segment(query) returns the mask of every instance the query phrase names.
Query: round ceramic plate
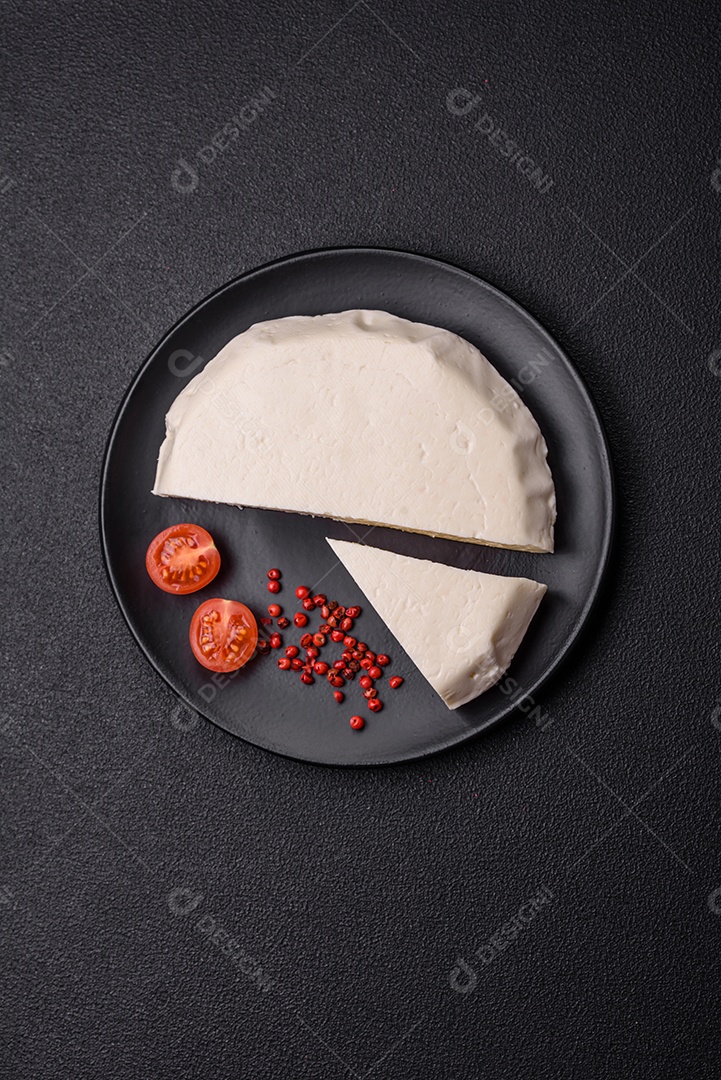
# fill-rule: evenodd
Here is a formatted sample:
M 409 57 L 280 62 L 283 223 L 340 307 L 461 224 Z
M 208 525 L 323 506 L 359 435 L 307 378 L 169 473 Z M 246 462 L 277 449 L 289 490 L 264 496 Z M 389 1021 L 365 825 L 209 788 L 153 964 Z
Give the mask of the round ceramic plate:
M 596 596 L 609 555 L 613 517 L 613 485 L 607 446 L 596 411 L 574 367 L 541 326 L 512 300 L 478 278 L 450 265 L 409 253 L 375 249 L 337 249 L 297 255 L 247 273 L 203 301 L 169 332 L 139 371 L 121 406 L 109 438 L 101 486 L 101 534 L 109 577 L 128 626 L 151 663 L 189 707 L 236 736 L 273 752 L 315 763 L 358 766 L 398 762 L 430 754 L 476 736 L 518 707 L 539 727 L 548 721 L 536 693 L 575 640 Z M 353 308 L 381 309 L 404 318 L 446 328 L 471 341 L 516 388 L 536 418 L 547 441 L 558 506 L 555 554 L 535 554 L 497 549 L 379 528 L 367 531 L 327 519 L 153 496 L 151 492 L 167 409 L 192 376 L 232 338 L 261 320 L 335 312 Z M 450 712 L 402 651 L 326 544 L 325 537 L 357 540 L 359 531 L 371 545 L 468 569 L 528 577 L 547 584 L 549 588 L 505 678 L 494 688 L 462 708 Z M 381 692 L 386 707 L 376 715 L 368 710 L 357 680 L 347 686 L 346 701 L 338 706 L 325 679 L 309 687 L 276 666 L 277 652 L 257 656 L 232 678 L 213 676 L 191 657 L 187 632 L 193 611 L 206 596 L 242 599 L 260 617 L 274 598 L 267 591 L 266 569 L 277 566 L 283 570 L 284 589 L 277 598 L 289 614 L 298 609 L 293 589 L 300 583 L 317 586 L 340 603 L 362 605 L 357 633 L 377 651 L 387 651 L 405 682 L 399 690 Z M 208 589 L 183 598 L 163 593 L 150 582 L 143 563 L 148 543 L 159 531 L 179 521 L 193 521 L 210 530 L 222 555 L 222 570 Z M 352 731 L 347 720 L 356 711 L 367 719 L 362 732 Z M 286 633 L 286 644 L 300 635 Z

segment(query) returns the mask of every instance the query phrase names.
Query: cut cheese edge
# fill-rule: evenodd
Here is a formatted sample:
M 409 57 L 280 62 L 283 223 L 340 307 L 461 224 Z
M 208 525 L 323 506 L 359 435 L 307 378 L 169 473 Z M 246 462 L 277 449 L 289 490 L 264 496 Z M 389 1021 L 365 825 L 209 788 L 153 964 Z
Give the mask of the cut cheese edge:
M 381 311 L 357 310 L 318 316 L 296 316 L 260 323 L 231 340 L 178 395 L 166 416 L 166 437 L 160 449 L 153 494 L 310 514 L 511 548 L 552 552 L 556 501 L 545 442 L 533 416 L 518 395 L 474 346 L 449 331 L 408 321 Z
M 356 543 L 327 539 L 328 543 L 398 642 L 449 709 L 455 709 L 471 701 L 496 683 L 508 668 L 546 591 L 546 586 L 524 578 L 504 577 L 466 570 L 402 555 Z

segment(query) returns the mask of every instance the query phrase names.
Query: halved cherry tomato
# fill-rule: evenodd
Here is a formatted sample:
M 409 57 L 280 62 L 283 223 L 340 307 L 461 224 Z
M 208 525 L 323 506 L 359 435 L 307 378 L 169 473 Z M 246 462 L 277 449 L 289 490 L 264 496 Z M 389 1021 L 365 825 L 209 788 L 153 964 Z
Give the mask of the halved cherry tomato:
M 206 586 L 215 578 L 220 568 L 220 556 L 211 536 L 206 530 L 197 525 L 185 523 L 172 526 L 159 533 L 149 545 L 146 555 L 146 568 L 154 583 L 164 591 L 180 595 L 192 593 Z
M 201 665 L 215 672 L 232 672 L 244 666 L 254 653 L 258 640 L 258 630 L 255 618 L 250 610 L 240 602 L 223 599 L 211 599 L 201 604 L 192 617 L 190 628 L 190 644 L 194 655 Z

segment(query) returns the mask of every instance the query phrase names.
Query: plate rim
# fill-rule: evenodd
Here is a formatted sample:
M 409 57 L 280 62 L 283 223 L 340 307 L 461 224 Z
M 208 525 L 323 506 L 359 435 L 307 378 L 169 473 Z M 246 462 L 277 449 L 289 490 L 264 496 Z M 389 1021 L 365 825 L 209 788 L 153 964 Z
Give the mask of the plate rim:
M 583 377 L 565 351 L 533 314 L 514 299 L 482 277 L 451 262 L 414 251 L 370 245 L 349 245 L 306 250 L 279 257 L 245 271 L 213 290 L 182 315 L 157 341 L 128 384 L 112 419 L 102 459 L 98 497 L 98 521 L 103 564 L 115 600 L 134 641 L 152 668 L 173 693 L 193 712 L 201 716 L 226 734 L 258 749 L 282 758 L 322 768 L 357 769 L 408 765 L 472 741 L 502 723 L 557 672 L 580 637 L 598 600 L 615 544 L 617 520 L 617 487 L 608 438 L 603 422 Z M 538 333 L 542 336 L 560 358 L 579 389 L 593 423 L 603 455 L 604 488 L 608 505 L 602 536 L 602 550 L 590 589 L 574 626 L 550 664 L 520 698 L 510 701 L 500 713 L 479 727 L 461 732 L 430 748 L 398 757 L 369 762 L 325 762 L 259 744 L 226 728 L 196 705 L 187 694 L 172 685 L 159 669 L 135 630 L 113 574 L 106 542 L 105 500 L 110 458 L 120 423 L 135 388 L 169 337 L 215 299 L 245 281 L 281 265 L 289 266 L 312 257 L 355 254 L 388 256 L 442 268 L 469 280 L 474 286 L 481 285 L 510 307 Z

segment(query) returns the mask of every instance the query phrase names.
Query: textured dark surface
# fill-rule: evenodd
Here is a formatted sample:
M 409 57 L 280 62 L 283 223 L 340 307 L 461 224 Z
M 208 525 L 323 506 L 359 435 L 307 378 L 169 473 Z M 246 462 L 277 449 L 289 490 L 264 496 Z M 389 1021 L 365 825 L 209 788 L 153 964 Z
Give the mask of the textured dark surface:
M 721 343 L 718 310 L 721 198 L 717 15 L 690 3 L 578 9 L 562 4 L 427 7 L 359 2 L 350 6 L 6 4 L 2 75 L 10 87 L 0 162 L 0 231 L 6 265 L 1 313 L 4 568 L 1 732 L 3 767 L 1 1074 L 12 1078 L 99 1077 L 717 1077 L 721 932 L 718 480 Z M 542 732 L 520 715 L 463 749 L 416 766 L 348 773 L 291 763 L 253 749 L 206 723 L 190 725 L 133 642 L 109 593 L 98 544 L 97 494 L 102 451 L 115 410 L 134 372 L 166 327 L 209 291 L 245 269 L 298 249 L 365 243 L 423 251 L 473 270 L 513 296 L 543 322 L 577 363 L 604 417 L 617 470 L 620 516 L 615 565 L 593 626 L 542 696 L 552 724 Z M 543 194 L 521 173 L 496 125 L 554 182 Z M 238 114 L 249 125 L 209 164 L 197 155 Z M 170 181 L 181 157 L 197 170 L 194 190 L 182 194 Z M 266 87 L 273 91 L 259 111 L 239 112 Z M 525 921 L 489 946 L 521 909 Z M 460 957 L 476 974 L 451 976 Z M 271 982 L 263 991 L 250 956 Z

